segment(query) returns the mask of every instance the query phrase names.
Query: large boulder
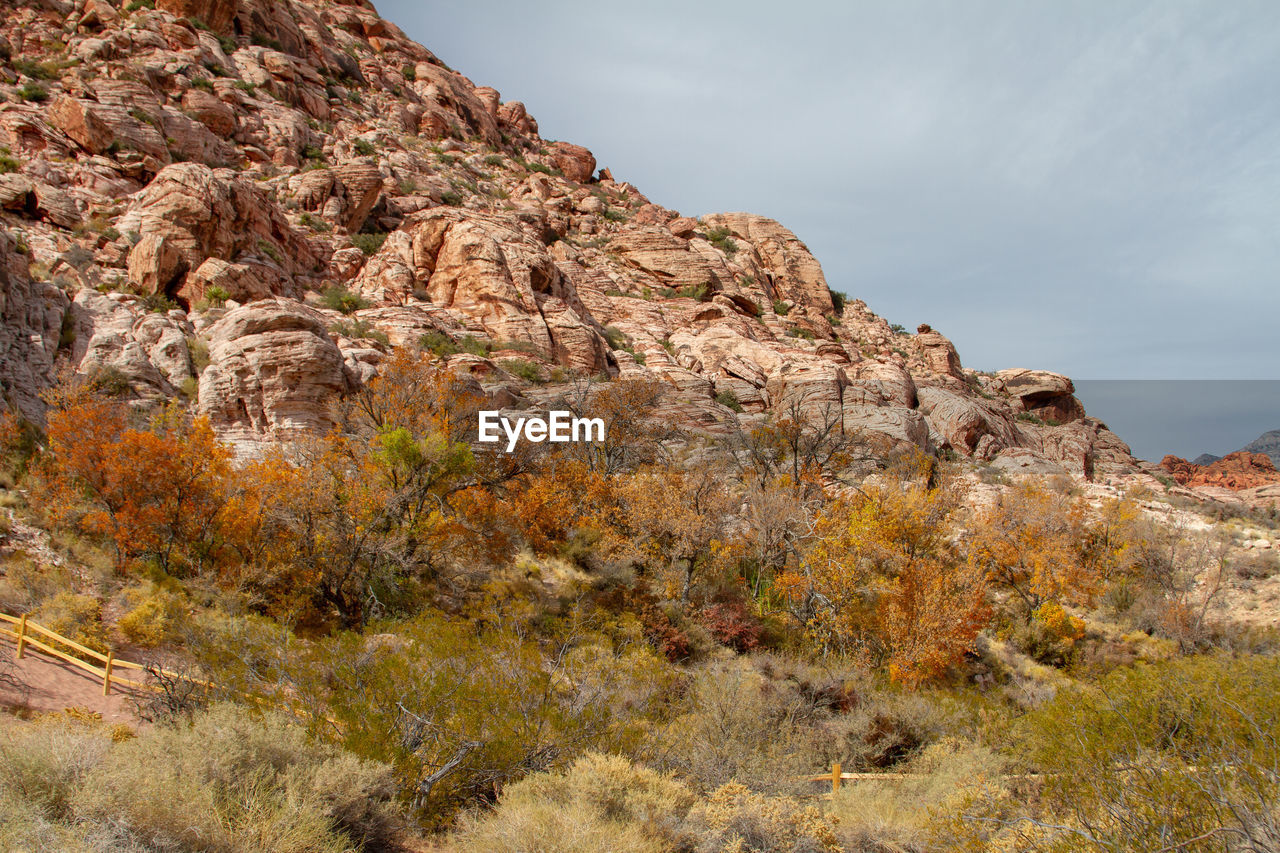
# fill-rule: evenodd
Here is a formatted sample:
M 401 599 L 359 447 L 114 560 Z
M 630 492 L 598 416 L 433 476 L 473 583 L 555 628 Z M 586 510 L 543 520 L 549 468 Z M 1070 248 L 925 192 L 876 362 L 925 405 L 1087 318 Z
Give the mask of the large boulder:
M 1084 407 L 1074 395 L 1074 385 L 1068 377 L 1047 371 L 1023 369 L 1000 370 L 995 376 L 994 388 L 1008 394 L 1016 400 L 1016 408 L 1046 420 L 1065 423 L 1084 417 Z
M 305 432 L 325 432 L 333 426 L 330 403 L 353 387 L 340 350 L 328 333 L 324 316 L 296 302 L 283 299 L 265 299 L 230 311 L 210 328 L 209 363 L 199 381 L 199 408 L 223 438 L 242 441 L 292 437 Z
M 551 155 L 557 166 L 564 174 L 567 179 L 579 183 L 588 183 L 592 178 L 596 164 L 596 158 L 587 148 L 566 142 L 555 142 L 550 145 Z M 495 104 L 493 114 L 497 116 L 498 112 Z
M 913 342 L 929 372 L 942 376 L 947 376 L 960 380 L 965 379 L 958 352 L 950 340 L 927 324 L 920 324 Z

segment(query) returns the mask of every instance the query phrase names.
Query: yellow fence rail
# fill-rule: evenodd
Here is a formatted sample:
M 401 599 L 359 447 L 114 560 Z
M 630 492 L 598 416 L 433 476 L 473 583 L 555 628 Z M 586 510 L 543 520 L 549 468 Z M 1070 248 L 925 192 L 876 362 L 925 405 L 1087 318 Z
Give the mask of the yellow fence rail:
M 832 794 L 837 793 L 844 781 L 886 781 L 893 782 L 924 779 L 929 778 L 926 774 L 903 773 L 878 773 L 860 772 L 856 773 L 842 772 L 842 766 L 840 762 L 834 762 L 831 771 L 812 776 L 800 777 L 805 781 L 813 781 L 830 782 L 832 786 Z
M 109 696 L 113 685 L 159 691 L 159 687 L 148 682 L 131 679 L 117 674 L 116 670 L 129 670 L 146 672 L 152 669 L 145 664 L 116 658 L 113 650 L 108 650 L 105 654 L 72 640 L 30 620 L 26 614 L 15 616 L 0 612 L 0 635 L 15 640 L 15 659 L 23 659 L 28 649 L 32 648 L 73 665 L 101 679 L 103 683 L 103 696 Z M 156 669 L 159 673 L 176 678 L 181 677 L 177 673 Z M 55 646 L 62 646 L 79 654 L 75 654 Z M 12 629 L 3 626 L 12 624 Z

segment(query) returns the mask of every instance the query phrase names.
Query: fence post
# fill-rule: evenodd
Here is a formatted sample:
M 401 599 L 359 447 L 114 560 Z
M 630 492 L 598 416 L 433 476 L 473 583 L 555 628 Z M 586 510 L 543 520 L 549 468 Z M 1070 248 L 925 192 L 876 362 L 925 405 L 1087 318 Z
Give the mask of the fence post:
M 105 663 L 104 675 L 103 696 L 109 696 L 110 690 L 111 678 L 114 659 L 114 651 L 109 649 Z
M 16 650 L 16 659 L 23 659 L 24 655 L 25 642 L 27 619 L 27 614 L 23 613 L 21 617 L 18 628 Z
M 842 765 L 839 761 L 833 763 L 832 772 L 832 791 L 833 795 L 839 792 L 842 781 Z

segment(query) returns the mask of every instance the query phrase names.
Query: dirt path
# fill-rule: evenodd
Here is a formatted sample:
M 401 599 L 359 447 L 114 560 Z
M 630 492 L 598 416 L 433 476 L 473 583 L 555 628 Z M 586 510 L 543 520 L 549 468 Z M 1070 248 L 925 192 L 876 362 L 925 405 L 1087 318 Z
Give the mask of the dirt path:
M 82 708 L 99 713 L 105 722 L 135 725 L 139 722 L 131 698 L 132 694 L 122 687 L 113 685 L 110 697 L 102 696 L 102 680 L 72 665 L 29 649 L 22 660 L 14 660 L 14 647 L 12 641 L 0 640 L 0 655 L 13 666 L 6 669 L 22 683 L 16 688 L 6 684 L 0 684 L 0 705 L 20 709 L 39 711 L 58 711 L 70 707 Z

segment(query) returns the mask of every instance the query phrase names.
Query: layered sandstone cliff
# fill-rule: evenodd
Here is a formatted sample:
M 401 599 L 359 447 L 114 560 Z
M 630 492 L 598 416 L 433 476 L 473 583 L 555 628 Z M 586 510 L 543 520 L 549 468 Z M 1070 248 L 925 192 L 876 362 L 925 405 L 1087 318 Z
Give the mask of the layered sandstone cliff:
M 229 439 L 251 443 L 329 426 L 328 404 L 372 376 L 391 347 L 469 338 L 476 353 L 446 356 L 473 369 L 485 390 L 505 404 L 536 405 L 554 397 L 557 381 L 574 375 L 649 376 L 662 381 L 668 417 L 711 433 L 789 405 L 889 440 L 986 460 L 1012 471 L 1062 471 L 1087 480 L 1120 477 L 1140 470 L 1123 442 L 1083 411 L 1069 378 L 1041 371 L 1010 370 L 988 375 L 966 370 L 950 340 L 926 325 L 912 335 L 832 291 L 819 262 L 796 235 L 772 219 L 744 213 L 684 217 L 613 177 L 581 146 L 546 140 L 524 106 L 453 71 L 365 3 L 310 0 L 164 0 L 118 4 L 104 0 L 46 0 L 16 8 L 0 24 L 0 171 L 0 215 L 10 239 L 0 242 L 0 284 L 5 292 L 0 373 L 8 400 L 34 420 L 43 416 L 38 390 L 52 381 L 58 359 L 83 374 L 111 373 L 139 400 L 184 395 Z M 508 356 L 538 364 L 545 385 L 501 369 Z

